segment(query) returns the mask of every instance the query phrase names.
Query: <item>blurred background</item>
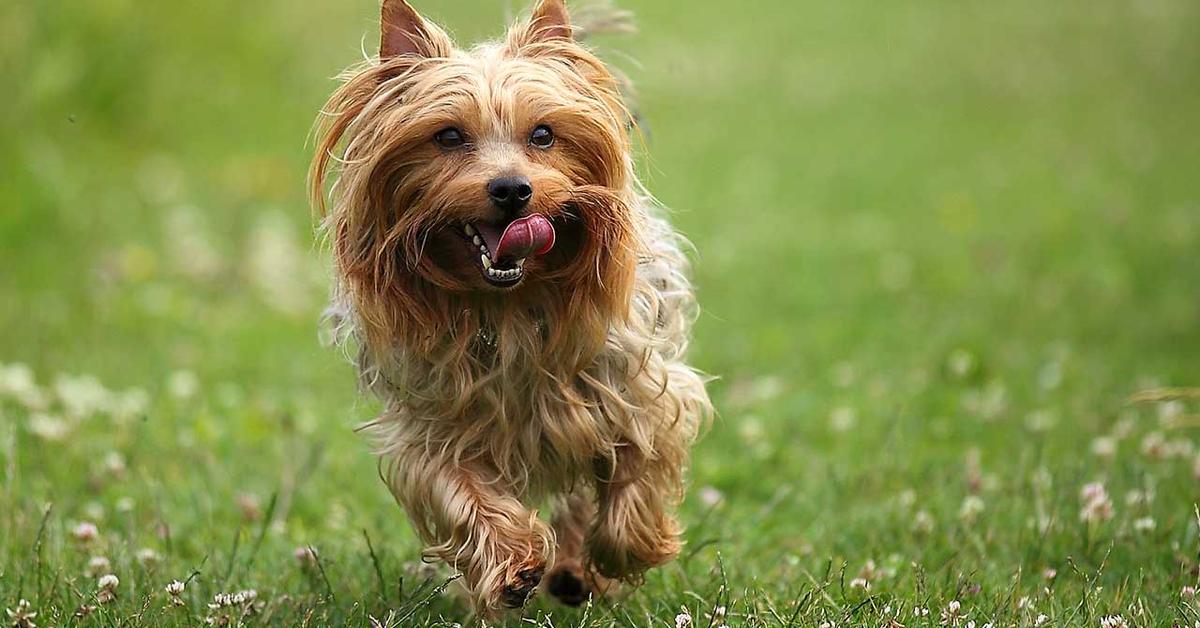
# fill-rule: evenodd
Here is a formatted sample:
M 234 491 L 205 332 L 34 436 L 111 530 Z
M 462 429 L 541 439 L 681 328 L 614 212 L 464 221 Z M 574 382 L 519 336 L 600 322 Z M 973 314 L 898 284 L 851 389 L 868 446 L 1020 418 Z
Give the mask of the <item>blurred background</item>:
M 823 2 L 620 1 L 636 14 L 640 34 L 595 42 L 636 83 L 638 108 L 648 130 L 643 177 L 696 247 L 696 279 L 703 310 L 693 347 L 695 364 L 721 378 L 712 386 L 721 417 L 698 449 L 686 514 L 700 556 L 737 551 L 742 577 L 789 579 L 796 565 L 838 555 L 852 564 L 909 544 L 911 516 L 891 499 L 912 490 L 934 519 L 956 519 L 964 495 L 980 490 L 961 478 L 964 456 L 999 477 L 1001 500 L 1018 498 L 1030 470 L 1045 467 L 1068 479 L 1053 494 L 1074 508 L 1078 485 L 1097 472 L 1088 446 L 1128 412 L 1124 398 L 1143 387 L 1200 384 L 1200 4 L 1188 0 Z M 276 495 L 267 548 L 312 543 L 328 547 L 346 582 L 372 582 L 349 568 L 365 527 L 396 564 L 416 558 L 416 546 L 353 428 L 376 408 L 355 394 L 353 373 L 338 351 L 321 347 L 317 328 L 330 274 L 303 191 L 311 125 L 338 72 L 376 50 L 378 5 L 373 1 L 137 2 L 131 0 L 9 1 L 0 6 L 0 342 L 8 512 L 2 558 L 15 565 L 27 550 L 45 502 L 53 502 L 59 532 L 85 519 L 120 532 L 131 552 L 146 543 L 184 568 L 227 549 L 236 529 L 253 530 Z M 463 43 L 495 36 L 524 7 L 501 1 L 413 1 Z M 1162 473 L 1161 492 L 1190 503 L 1189 463 Z M 990 536 L 986 551 L 1018 547 L 1020 534 Z M 1009 515 L 1016 528 L 1033 511 L 1014 504 Z M 954 543 L 911 551 L 950 556 Z M 246 581 L 286 578 L 247 571 Z M 936 483 L 947 495 L 921 493 Z

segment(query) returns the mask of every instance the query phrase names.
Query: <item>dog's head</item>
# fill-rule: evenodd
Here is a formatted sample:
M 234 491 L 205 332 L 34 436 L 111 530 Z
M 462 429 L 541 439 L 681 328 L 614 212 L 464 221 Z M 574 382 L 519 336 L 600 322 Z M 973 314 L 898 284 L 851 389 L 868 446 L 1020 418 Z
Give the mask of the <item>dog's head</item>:
M 432 333 L 451 327 L 464 306 L 523 300 L 538 308 L 554 307 L 532 301 L 558 299 L 564 307 L 616 308 L 627 299 L 636 258 L 635 231 L 630 206 L 634 187 L 628 131 L 631 121 L 612 72 L 575 39 L 563 0 L 541 0 L 529 18 L 512 27 L 503 41 L 466 50 L 456 48 L 446 33 L 414 11 L 404 0 L 383 0 L 380 57 L 349 73 L 322 113 L 312 180 L 314 194 L 321 203 L 331 171 L 337 180 L 330 190 L 326 222 L 341 276 L 370 332 L 387 336 L 398 326 L 417 325 Z

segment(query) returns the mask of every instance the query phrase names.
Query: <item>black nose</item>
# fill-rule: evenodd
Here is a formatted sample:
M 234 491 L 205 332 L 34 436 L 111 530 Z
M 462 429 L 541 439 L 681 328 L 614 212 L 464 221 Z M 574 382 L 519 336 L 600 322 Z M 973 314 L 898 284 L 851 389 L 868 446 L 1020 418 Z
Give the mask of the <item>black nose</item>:
M 503 176 L 491 180 L 487 186 L 488 195 L 496 207 L 507 212 L 515 212 L 524 208 L 532 197 L 533 190 L 528 179 L 522 176 Z

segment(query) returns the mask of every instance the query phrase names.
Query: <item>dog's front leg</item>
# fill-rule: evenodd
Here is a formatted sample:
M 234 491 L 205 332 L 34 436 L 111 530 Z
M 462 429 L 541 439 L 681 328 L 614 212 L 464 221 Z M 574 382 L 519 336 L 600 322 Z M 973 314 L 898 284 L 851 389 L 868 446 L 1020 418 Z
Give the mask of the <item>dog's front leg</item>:
M 661 565 L 673 559 L 681 550 L 680 527 L 670 511 L 678 503 L 681 487 L 678 469 L 672 469 L 670 459 L 647 460 L 631 447 L 619 449 L 610 471 L 598 479 L 599 508 L 595 523 L 587 542 L 588 552 L 594 568 L 604 576 L 638 584 L 647 569 Z
M 395 460 L 392 489 L 406 508 L 418 532 L 427 543 L 426 556 L 444 561 L 462 573 L 476 611 L 491 616 L 502 609 L 521 607 L 537 587 L 553 550 L 553 534 L 543 522 L 515 496 L 506 492 L 494 473 L 479 464 L 467 465 L 424 452 L 409 452 Z

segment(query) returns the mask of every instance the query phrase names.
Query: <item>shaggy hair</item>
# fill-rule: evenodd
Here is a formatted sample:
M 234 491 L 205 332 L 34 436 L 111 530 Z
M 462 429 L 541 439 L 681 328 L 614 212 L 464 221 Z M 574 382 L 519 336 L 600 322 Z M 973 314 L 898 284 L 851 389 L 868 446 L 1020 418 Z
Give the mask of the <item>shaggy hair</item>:
M 486 615 L 524 604 L 546 573 L 546 588 L 560 600 L 576 605 L 614 581 L 636 584 L 647 569 L 667 562 L 679 553 L 681 528 L 671 513 L 681 499 L 688 450 L 711 411 L 702 376 L 684 362 L 695 306 L 681 240 L 634 176 L 629 129 L 635 127 L 615 74 L 577 40 L 561 0 L 543 0 L 499 42 L 458 50 L 445 33 L 401 0 L 383 0 L 380 57 L 349 71 L 319 118 L 310 188 L 334 252 L 337 280 L 331 314 L 342 340 L 357 348 L 355 361 L 362 383 L 385 403 L 385 411 L 365 427 L 376 444 L 385 479 L 427 546 L 426 554 L 461 571 L 475 609 Z M 534 192 L 526 211 L 544 216 L 554 227 L 556 243 L 547 254 L 526 259 L 517 285 L 497 287 L 484 278 L 468 225 L 496 218 L 486 191 L 489 180 L 514 173 L 527 177 Z M 539 124 L 553 129 L 554 145 L 538 150 L 525 140 Z M 470 139 L 453 151 L 433 140 L 447 127 Z M 555 504 L 550 524 L 539 519 L 535 505 Z

